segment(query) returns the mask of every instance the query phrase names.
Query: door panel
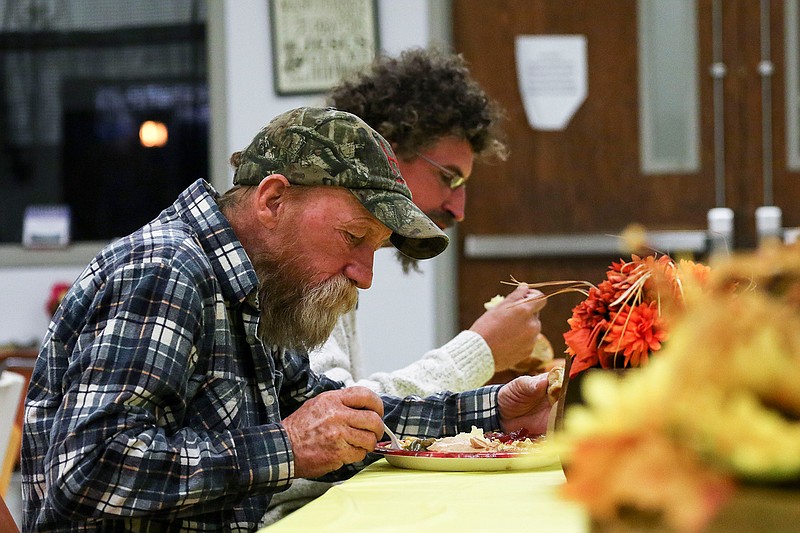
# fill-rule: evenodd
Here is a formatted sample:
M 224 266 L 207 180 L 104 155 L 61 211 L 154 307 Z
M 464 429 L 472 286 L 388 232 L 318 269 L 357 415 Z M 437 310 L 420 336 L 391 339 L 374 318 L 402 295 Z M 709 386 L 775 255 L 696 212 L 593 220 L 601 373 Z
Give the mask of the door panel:
M 787 69 L 792 68 L 798 70 L 800 65 L 790 65 L 785 58 L 791 56 L 785 48 L 787 43 L 785 30 L 787 22 L 793 26 L 796 32 L 800 32 L 800 20 L 798 20 L 798 0 L 790 0 L 795 3 L 793 18 L 787 21 L 788 14 L 785 1 L 770 1 L 770 28 L 772 60 L 775 66 L 771 82 L 771 96 L 772 170 L 773 202 L 782 209 L 784 227 L 800 227 L 800 172 L 789 169 L 787 159 L 788 128 L 787 119 L 787 105 L 797 107 L 800 103 L 800 94 L 788 95 L 786 91 L 787 77 Z M 793 54 L 798 54 L 798 50 L 793 50 Z M 798 36 L 795 32 L 795 42 Z M 795 72 L 795 78 L 799 73 Z
M 602 234 L 619 235 L 631 223 L 641 223 L 649 230 L 705 230 L 707 210 L 718 206 L 715 191 L 715 95 L 711 70 L 716 36 L 727 72 L 721 82 L 724 113 L 717 124 L 723 126 L 725 202 L 735 213 L 735 244 L 741 248 L 755 245 L 754 210 L 763 203 L 762 112 L 760 61 L 760 4 L 758 0 L 698 0 L 697 16 L 700 111 L 700 167 L 698 172 L 646 175 L 640 171 L 637 23 L 636 0 L 578 0 L 566 3 L 561 0 L 453 0 L 454 48 L 469 61 L 474 76 L 507 111 L 505 127 L 511 149 L 511 159 L 498 165 L 477 164 L 468 191 L 467 219 L 460 225 L 459 308 L 461 327 L 468 327 L 483 311 L 482 303 L 495 294 L 509 291 L 499 283 L 512 276 L 521 281 L 576 279 L 600 282 L 608 264 L 622 254 L 516 258 L 470 257 L 464 254 L 464 237 L 500 235 Z M 514 37 L 525 34 L 585 34 L 588 44 L 588 97 L 563 131 L 535 131 L 528 125 L 516 81 Z M 771 87 L 774 146 L 769 147 L 774 163 L 775 204 L 783 209 L 785 225 L 800 225 L 795 207 L 800 199 L 797 173 L 787 172 L 782 134 L 785 121 L 783 107 L 783 1 L 774 0 L 768 4 L 772 33 L 771 60 L 775 66 Z M 580 294 L 552 298 L 542 316 L 543 330 L 559 353 L 564 349 L 562 336 L 572 307 L 581 299 Z M 722 34 L 713 33 L 714 9 L 719 7 Z

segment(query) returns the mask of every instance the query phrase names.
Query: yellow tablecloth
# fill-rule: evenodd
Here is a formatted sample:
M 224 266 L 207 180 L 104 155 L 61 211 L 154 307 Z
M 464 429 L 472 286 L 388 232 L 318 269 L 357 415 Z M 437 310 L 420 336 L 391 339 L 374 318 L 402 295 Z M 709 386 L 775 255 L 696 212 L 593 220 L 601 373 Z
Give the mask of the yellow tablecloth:
M 382 459 L 347 481 L 330 489 L 326 494 L 280 521 L 260 531 L 264 533 L 297 532 L 391 532 L 416 533 L 520 531 L 531 532 L 584 533 L 590 531 L 588 518 L 580 506 L 559 499 L 555 491 L 566 481 L 560 466 L 527 471 L 489 472 L 430 472 L 395 468 Z

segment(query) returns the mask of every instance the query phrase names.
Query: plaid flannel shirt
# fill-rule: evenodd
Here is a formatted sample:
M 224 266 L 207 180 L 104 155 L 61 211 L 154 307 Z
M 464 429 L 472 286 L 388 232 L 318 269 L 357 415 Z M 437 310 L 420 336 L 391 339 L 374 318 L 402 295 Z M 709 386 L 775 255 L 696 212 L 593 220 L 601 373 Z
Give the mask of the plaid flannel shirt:
M 149 225 L 103 249 L 80 275 L 51 322 L 42 345 L 26 400 L 22 456 L 24 531 L 253 531 L 259 526 L 272 494 L 290 486 L 294 470 L 291 443 L 280 421 L 313 396 L 343 384 L 311 373 L 306 355 L 263 344 L 256 335 L 258 322 L 257 279 L 248 257 L 216 203 L 216 191 L 199 179 Z M 471 425 L 497 429 L 496 386 L 461 394 L 444 393 L 425 399 L 383 397 L 387 423 L 408 435 L 442 436 L 469 429 Z M 325 477 L 329 480 L 344 479 L 378 457 L 371 453 L 363 463 L 347 466 Z

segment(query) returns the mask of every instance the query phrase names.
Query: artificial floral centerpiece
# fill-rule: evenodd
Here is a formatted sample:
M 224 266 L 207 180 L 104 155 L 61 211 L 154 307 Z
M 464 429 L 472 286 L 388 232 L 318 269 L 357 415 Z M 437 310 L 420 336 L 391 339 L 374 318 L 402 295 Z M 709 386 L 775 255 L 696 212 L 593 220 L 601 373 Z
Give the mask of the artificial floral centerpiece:
M 683 532 L 718 531 L 786 531 L 797 529 L 800 497 L 800 246 L 766 248 L 714 264 L 701 290 L 695 282 L 681 283 L 684 310 L 669 324 L 669 340 L 646 366 L 622 377 L 607 373 L 588 374 L 583 387 L 585 403 L 567 410 L 564 426 L 553 441 L 569 471 L 563 490 L 564 497 L 581 502 L 601 531 L 629 527 Z M 601 330 L 592 330 L 600 364 L 607 353 Z M 657 338 L 654 321 L 646 337 L 651 352 Z M 621 343 L 644 351 L 645 340 Z M 617 269 L 613 272 L 629 273 L 637 267 Z M 623 293 L 604 300 L 618 303 Z
M 584 292 L 587 297 L 573 308 L 572 316 L 568 321 L 570 328 L 564 335 L 568 355 L 571 359 L 569 377 L 573 378 L 578 374 L 590 368 L 626 368 L 643 366 L 647 363 L 651 354 L 661 349 L 663 343 L 667 338 L 671 316 L 683 307 L 683 291 L 686 277 L 702 284 L 708 275 L 708 266 L 685 260 L 675 261 L 667 255 L 641 257 L 633 254 L 630 261 L 613 262 L 606 274 L 606 280 Z

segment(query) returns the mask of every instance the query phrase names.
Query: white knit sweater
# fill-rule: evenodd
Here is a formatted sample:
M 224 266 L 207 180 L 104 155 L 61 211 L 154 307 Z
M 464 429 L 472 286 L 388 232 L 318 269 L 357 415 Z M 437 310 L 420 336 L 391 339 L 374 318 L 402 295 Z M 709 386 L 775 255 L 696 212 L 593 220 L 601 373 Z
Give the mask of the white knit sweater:
M 445 390 L 459 392 L 483 386 L 494 374 L 494 362 L 490 348 L 479 334 L 471 331 L 464 331 L 440 348 L 429 351 L 416 361 L 403 368 L 390 372 L 378 372 L 364 377 L 362 360 L 357 339 L 356 320 L 355 312 L 351 312 L 338 321 L 328 341 L 318 350 L 309 355 L 311 367 L 315 372 L 343 382 L 347 386 L 364 386 L 376 392 L 402 397 L 410 395 L 426 396 Z
M 359 385 L 367 387 L 376 392 L 402 397 L 411 395 L 426 396 L 445 390 L 459 392 L 478 388 L 487 382 L 494 373 L 494 361 L 489 346 L 479 334 L 468 330 L 463 331 L 443 346 L 425 353 L 420 359 L 398 370 L 390 372 L 378 372 L 365 377 L 357 338 L 356 315 L 354 311 L 340 318 L 334 329 L 331 336 L 321 348 L 309 354 L 311 368 L 317 373 L 341 381 L 347 386 Z M 329 488 L 331 484 L 297 478 L 288 490 L 274 495 L 264 519 L 264 525 L 271 524 L 322 494 Z

